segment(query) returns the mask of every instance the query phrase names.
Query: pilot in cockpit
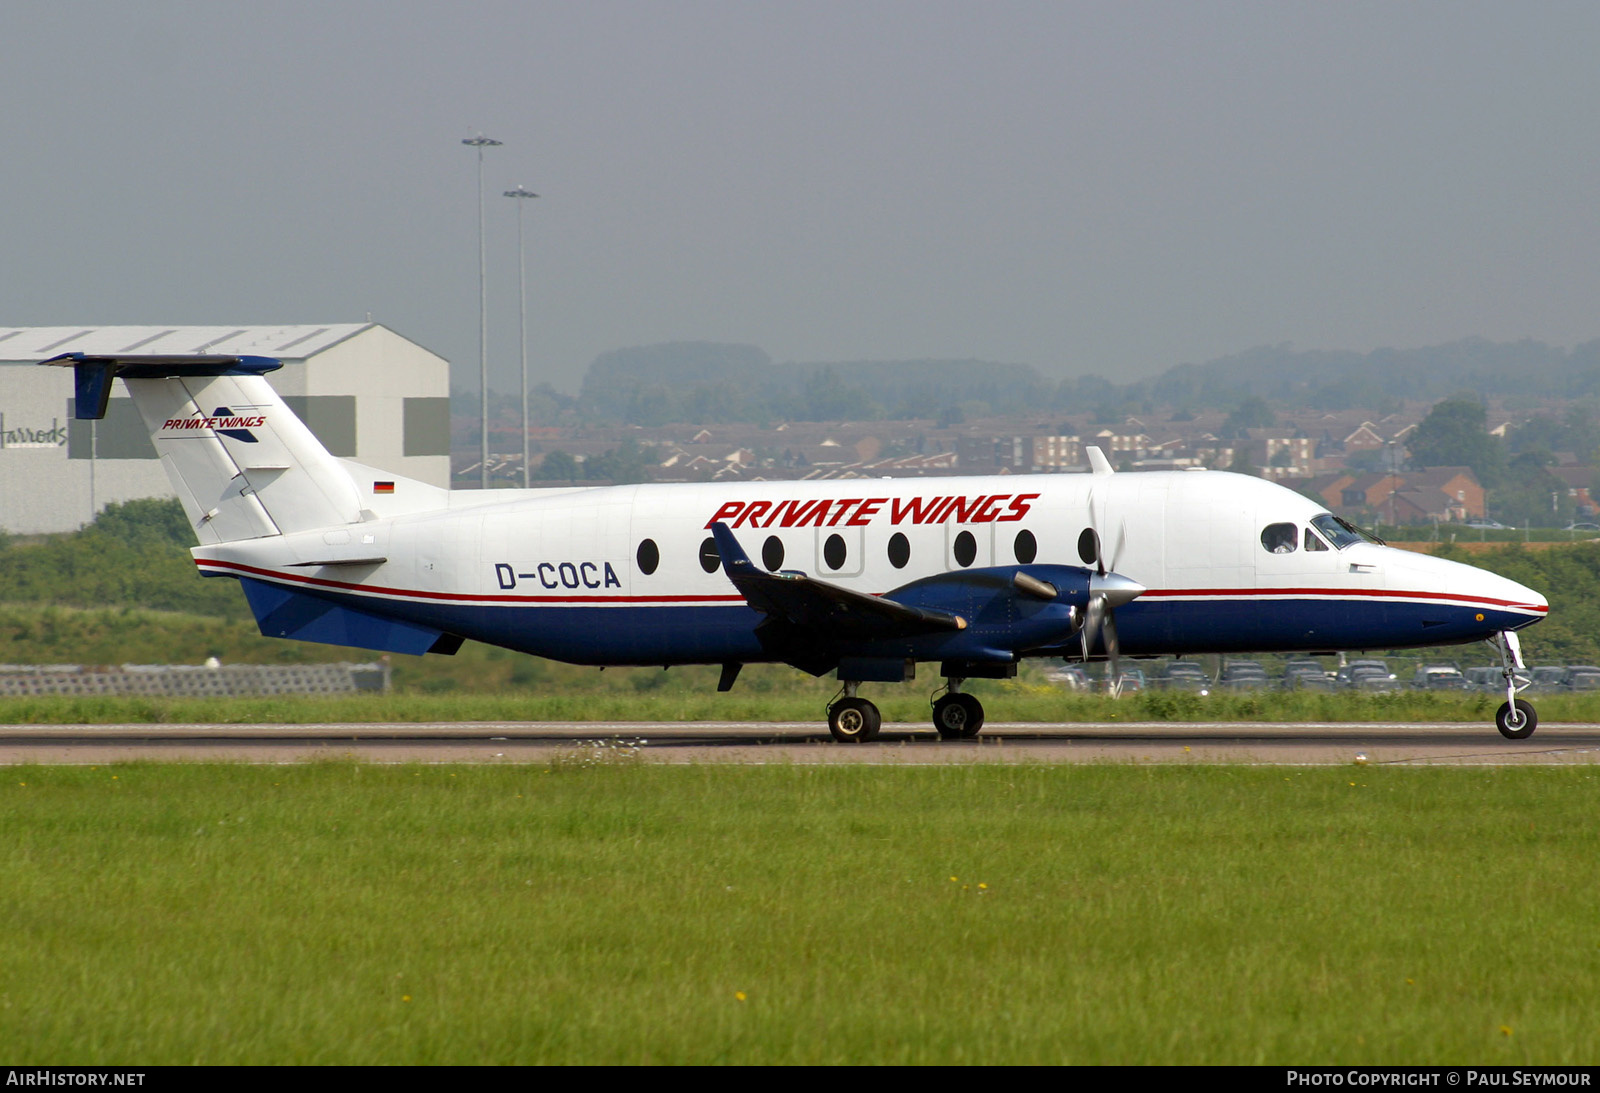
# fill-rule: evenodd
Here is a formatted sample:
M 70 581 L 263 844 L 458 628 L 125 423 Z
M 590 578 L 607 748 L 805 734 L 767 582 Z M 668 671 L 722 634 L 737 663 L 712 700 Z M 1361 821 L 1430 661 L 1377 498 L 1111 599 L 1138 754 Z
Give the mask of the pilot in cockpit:
M 1298 530 L 1297 525 L 1290 523 L 1278 523 L 1267 526 L 1263 531 L 1261 538 L 1262 544 L 1270 553 L 1279 554 L 1291 553 L 1295 550 Z

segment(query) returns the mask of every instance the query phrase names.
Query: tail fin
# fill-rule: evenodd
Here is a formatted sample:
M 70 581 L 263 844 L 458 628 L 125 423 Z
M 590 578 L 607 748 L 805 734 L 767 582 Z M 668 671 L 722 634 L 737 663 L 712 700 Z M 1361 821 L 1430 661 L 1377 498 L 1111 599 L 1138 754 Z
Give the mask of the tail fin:
M 249 356 L 98 356 L 70 352 L 41 363 L 75 367 L 76 418 L 103 418 L 113 377 L 121 376 L 146 424 L 163 466 L 202 544 L 221 543 L 353 523 L 360 519 L 361 498 L 349 474 L 281 400 L 262 376 L 282 366 L 276 359 Z

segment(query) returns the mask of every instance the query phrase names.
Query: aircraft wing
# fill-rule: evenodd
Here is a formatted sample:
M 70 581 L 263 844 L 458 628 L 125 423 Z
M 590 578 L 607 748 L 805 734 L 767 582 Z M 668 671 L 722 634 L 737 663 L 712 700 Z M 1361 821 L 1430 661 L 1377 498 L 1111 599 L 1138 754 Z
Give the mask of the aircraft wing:
M 711 528 L 727 576 L 751 606 L 769 617 L 765 627 L 776 623 L 786 631 L 787 644 L 798 636 L 794 631 L 809 631 L 820 641 L 905 637 L 966 629 L 967 621 L 958 614 L 903 604 L 890 599 L 860 593 L 793 571 L 767 572 L 752 563 L 727 525 L 718 521 Z

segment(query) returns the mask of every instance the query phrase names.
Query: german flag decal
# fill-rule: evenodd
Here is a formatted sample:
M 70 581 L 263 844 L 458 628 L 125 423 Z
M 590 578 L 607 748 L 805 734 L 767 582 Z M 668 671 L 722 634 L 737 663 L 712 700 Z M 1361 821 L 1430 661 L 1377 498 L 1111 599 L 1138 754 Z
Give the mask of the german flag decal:
M 374 481 L 373 486 L 373 494 L 392 494 L 395 489 L 395 483 L 392 481 Z

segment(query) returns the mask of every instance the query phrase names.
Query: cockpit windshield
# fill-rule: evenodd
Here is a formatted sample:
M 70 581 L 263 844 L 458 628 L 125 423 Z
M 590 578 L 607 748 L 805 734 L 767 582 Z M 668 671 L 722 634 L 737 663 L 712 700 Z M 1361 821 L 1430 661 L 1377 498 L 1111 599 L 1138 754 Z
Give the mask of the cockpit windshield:
M 1380 545 L 1386 545 L 1380 538 L 1335 515 L 1324 513 L 1313 518 L 1310 522 L 1336 549 L 1342 550 L 1355 543 L 1364 542 Z

